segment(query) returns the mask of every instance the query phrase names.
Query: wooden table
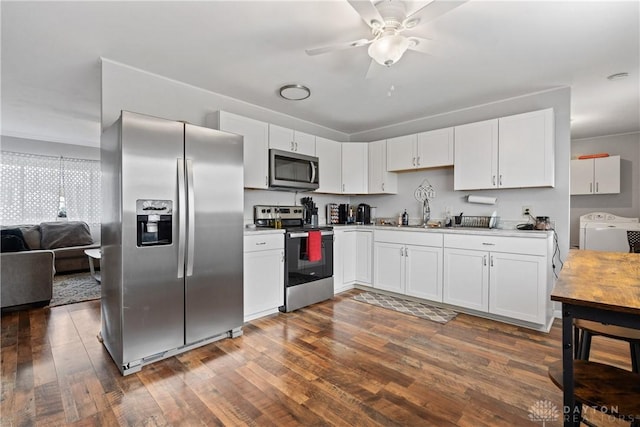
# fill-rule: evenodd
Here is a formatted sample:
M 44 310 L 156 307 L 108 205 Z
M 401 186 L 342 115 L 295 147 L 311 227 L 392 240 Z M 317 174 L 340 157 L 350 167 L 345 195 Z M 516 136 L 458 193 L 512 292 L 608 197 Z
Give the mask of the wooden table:
M 633 328 L 640 329 L 640 254 L 606 252 L 583 250 L 571 250 L 553 290 L 551 294 L 551 300 L 562 302 L 562 378 L 565 426 L 577 426 L 580 422 L 574 392 L 574 352 L 573 318 L 580 318 Z

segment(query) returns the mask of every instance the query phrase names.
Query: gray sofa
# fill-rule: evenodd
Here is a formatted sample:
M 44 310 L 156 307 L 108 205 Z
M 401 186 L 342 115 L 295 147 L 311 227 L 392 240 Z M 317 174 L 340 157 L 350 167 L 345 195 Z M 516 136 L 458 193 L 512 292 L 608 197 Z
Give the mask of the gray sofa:
M 19 307 L 26 305 L 47 305 L 51 299 L 54 274 L 89 270 L 88 257 L 84 252 L 86 249 L 99 248 L 99 244 L 92 239 L 89 227 L 85 222 L 47 222 L 36 225 L 3 226 L 3 251 L 0 255 L 0 277 L 1 283 L 0 304 L 2 308 Z M 17 242 L 17 249 L 11 245 L 5 245 L 7 234 L 22 235 L 24 248 L 20 248 L 19 238 L 9 237 L 12 244 Z M 4 250 L 17 250 L 11 252 Z

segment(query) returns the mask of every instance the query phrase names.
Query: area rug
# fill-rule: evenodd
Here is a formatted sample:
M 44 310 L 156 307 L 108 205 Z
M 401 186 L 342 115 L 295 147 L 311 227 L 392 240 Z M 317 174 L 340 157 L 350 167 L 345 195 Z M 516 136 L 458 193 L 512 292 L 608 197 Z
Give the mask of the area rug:
M 364 292 L 354 296 L 353 299 L 362 302 L 378 306 L 440 323 L 444 324 L 456 317 L 457 313 L 451 310 L 434 306 L 427 304 L 404 299 L 382 294 L 371 292 Z
M 79 273 L 60 275 L 55 275 L 53 283 L 53 296 L 49 306 L 51 307 L 97 299 L 101 298 L 101 289 L 100 285 L 95 279 L 91 277 L 90 273 Z

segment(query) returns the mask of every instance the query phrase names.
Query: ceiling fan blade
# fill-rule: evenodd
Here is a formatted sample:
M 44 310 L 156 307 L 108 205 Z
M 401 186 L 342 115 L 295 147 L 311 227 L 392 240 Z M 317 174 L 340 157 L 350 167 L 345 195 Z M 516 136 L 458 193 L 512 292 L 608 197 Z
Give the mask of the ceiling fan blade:
M 467 2 L 469 0 L 433 0 L 404 19 L 403 24 L 408 28 L 412 28 L 419 24 L 429 22 L 456 8 Z
M 349 3 L 356 11 L 361 17 L 368 26 L 372 28 L 378 28 L 384 25 L 384 20 L 377 9 L 374 5 L 370 0 L 347 0 Z
M 305 51 L 308 55 L 312 56 L 340 50 L 348 49 L 350 48 L 364 46 L 372 42 L 374 40 L 361 39 L 359 40 L 335 44 L 317 48 L 307 49 Z
M 410 43 L 408 49 L 409 50 L 415 51 L 426 54 L 432 54 L 432 52 L 429 45 L 434 42 L 432 40 L 418 37 L 408 37 Z

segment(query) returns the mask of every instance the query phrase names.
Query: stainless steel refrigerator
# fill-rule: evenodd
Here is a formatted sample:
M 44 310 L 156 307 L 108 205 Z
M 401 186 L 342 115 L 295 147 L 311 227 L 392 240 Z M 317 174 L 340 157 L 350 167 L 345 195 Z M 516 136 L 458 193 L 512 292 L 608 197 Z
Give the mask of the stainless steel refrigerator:
M 243 313 L 243 142 L 240 136 L 184 123 L 123 111 L 118 121 L 103 132 L 101 143 L 102 191 L 101 265 L 102 285 L 101 306 L 102 321 L 101 336 L 104 344 L 123 375 L 139 371 L 145 365 L 226 337 L 242 335 Z

